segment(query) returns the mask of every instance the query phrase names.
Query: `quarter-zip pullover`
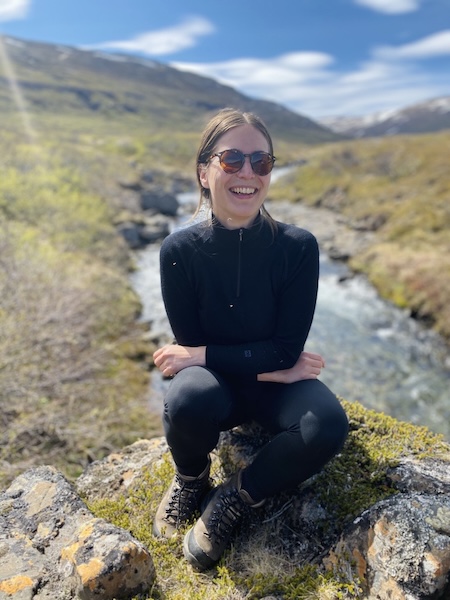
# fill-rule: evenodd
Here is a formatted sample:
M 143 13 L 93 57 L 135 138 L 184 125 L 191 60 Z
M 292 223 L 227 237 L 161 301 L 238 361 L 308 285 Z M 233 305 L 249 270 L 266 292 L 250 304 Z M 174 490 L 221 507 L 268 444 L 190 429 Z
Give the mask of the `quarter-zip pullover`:
M 310 232 L 292 225 L 278 223 L 275 231 L 263 217 L 258 217 L 252 227 L 233 230 L 228 229 L 216 222 L 203 222 L 174 232 L 163 241 L 160 254 L 162 294 L 170 324 L 177 343 L 188 346 L 206 346 L 206 366 L 219 373 L 256 378 L 256 374 L 293 367 L 303 349 L 312 323 L 316 303 L 319 271 L 319 253 L 316 239 Z

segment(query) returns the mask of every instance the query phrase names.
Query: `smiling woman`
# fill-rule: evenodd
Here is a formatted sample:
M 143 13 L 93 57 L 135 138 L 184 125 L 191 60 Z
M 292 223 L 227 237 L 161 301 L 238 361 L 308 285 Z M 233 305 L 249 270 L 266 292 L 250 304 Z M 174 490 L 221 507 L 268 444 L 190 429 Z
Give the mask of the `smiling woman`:
M 184 538 L 184 555 L 198 569 L 208 569 L 217 562 L 228 545 L 233 529 L 246 512 L 263 504 L 266 499 L 307 479 L 320 470 L 342 448 L 348 429 L 347 418 L 336 396 L 317 379 L 325 363 L 320 355 L 303 351 L 315 310 L 318 285 L 318 247 L 315 237 L 306 230 L 274 221 L 263 207 L 270 184 L 270 175 L 274 161 L 272 140 L 263 122 L 253 114 L 226 108 L 213 117 L 205 129 L 197 155 L 197 173 L 201 194 L 199 206 L 206 202 L 211 212 L 209 218 L 172 234 L 164 240 L 161 249 L 161 276 L 164 305 L 177 343 L 164 345 L 154 353 L 154 362 L 163 375 L 174 378 L 165 399 L 163 423 L 176 468 L 175 476 L 156 513 L 152 530 L 157 537 L 172 537 L 202 507 L 202 516 Z M 209 483 L 210 453 L 218 443 L 220 432 L 249 421 L 256 421 L 274 436 L 246 469 L 237 472 L 212 491 Z
M 245 124 L 234 128 L 222 135 L 217 146 L 218 151 L 207 158 L 205 162 L 199 163 L 198 172 L 202 190 L 208 190 L 208 195 L 214 215 L 226 227 L 232 229 L 249 226 L 254 220 L 265 200 L 270 183 L 270 173 L 274 161 L 272 156 L 269 152 L 268 142 L 262 133 L 249 124 Z

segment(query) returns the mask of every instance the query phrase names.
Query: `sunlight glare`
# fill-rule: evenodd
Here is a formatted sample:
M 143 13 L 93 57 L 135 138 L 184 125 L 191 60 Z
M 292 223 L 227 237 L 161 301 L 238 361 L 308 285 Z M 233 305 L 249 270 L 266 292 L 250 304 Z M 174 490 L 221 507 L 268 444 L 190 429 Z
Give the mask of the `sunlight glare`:
M 11 91 L 13 100 L 16 105 L 21 117 L 26 135 L 30 144 L 35 144 L 37 141 L 37 134 L 32 125 L 30 115 L 27 109 L 25 99 L 19 86 L 10 60 L 7 52 L 3 37 L 0 35 L 0 61 Z

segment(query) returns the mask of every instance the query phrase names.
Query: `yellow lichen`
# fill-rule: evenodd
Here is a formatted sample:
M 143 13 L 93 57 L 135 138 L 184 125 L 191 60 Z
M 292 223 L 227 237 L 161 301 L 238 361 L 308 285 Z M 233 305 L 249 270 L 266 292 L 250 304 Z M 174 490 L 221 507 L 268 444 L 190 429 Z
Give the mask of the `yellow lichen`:
M 5 593 L 11 595 L 15 594 L 27 588 L 33 587 L 34 583 L 30 577 L 22 575 L 18 575 L 6 580 L 0 582 L 0 591 Z
M 80 576 L 81 580 L 84 585 L 88 584 L 91 589 L 95 588 L 97 584 L 95 580 L 101 573 L 105 567 L 104 562 L 97 558 L 92 558 L 89 563 L 85 563 L 77 566 L 77 571 Z

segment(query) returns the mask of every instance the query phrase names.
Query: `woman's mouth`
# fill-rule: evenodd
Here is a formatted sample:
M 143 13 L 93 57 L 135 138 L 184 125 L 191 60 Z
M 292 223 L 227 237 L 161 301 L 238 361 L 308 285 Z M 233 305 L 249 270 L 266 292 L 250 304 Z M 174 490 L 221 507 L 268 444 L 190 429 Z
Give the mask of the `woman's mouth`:
M 241 196 L 249 196 L 255 194 L 257 190 L 257 188 L 240 186 L 241 187 L 236 187 L 230 188 L 230 191 L 234 194 Z

